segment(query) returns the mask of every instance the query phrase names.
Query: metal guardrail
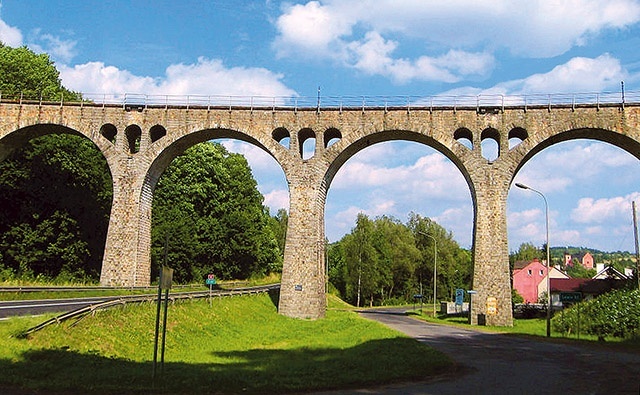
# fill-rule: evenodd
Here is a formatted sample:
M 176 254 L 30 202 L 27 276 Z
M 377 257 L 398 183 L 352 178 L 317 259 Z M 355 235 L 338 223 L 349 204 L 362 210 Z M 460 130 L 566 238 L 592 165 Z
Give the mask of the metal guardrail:
M 58 100 L 45 100 L 41 97 L 28 97 L 22 94 L 0 94 L 0 103 L 10 103 L 52 105 L 120 107 L 126 110 L 136 110 L 141 111 L 147 108 L 242 109 L 305 110 L 382 109 L 469 109 L 493 108 L 497 109 L 539 107 L 613 106 L 640 105 L 640 91 L 621 91 L 615 92 L 565 93 L 517 95 L 493 94 L 467 95 L 440 95 L 426 96 L 412 95 L 372 96 L 260 96 L 206 95 L 165 95 L 130 93 L 115 94 L 111 93 L 81 93 L 82 101 L 65 101 L 63 97 Z
M 75 325 L 88 315 L 100 310 L 131 303 L 156 302 L 159 295 L 139 295 L 123 296 L 97 303 L 68 312 L 62 314 L 52 318 L 21 333 L 19 337 L 25 337 L 50 325 L 64 321 L 73 318 L 77 318 L 76 322 L 71 325 Z M 280 288 L 280 284 L 273 284 L 269 285 L 222 290 L 212 293 L 209 291 L 197 291 L 169 294 L 169 299 L 173 302 L 179 300 L 205 298 L 212 296 L 219 297 L 255 294 L 269 292 Z

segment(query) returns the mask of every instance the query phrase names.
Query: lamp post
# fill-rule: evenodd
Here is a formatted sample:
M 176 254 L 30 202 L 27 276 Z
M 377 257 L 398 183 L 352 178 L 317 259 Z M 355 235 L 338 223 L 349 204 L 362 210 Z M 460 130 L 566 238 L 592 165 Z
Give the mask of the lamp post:
M 437 279 L 436 274 L 437 276 L 437 241 L 435 237 L 423 232 L 419 231 L 417 232 L 434 240 L 434 264 L 433 287 L 433 316 L 436 317 L 436 305 Z
M 526 185 L 519 183 L 514 184 L 521 189 L 530 190 L 538 194 L 543 198 L 545 206 L 546 230 L 546 244 L 547 276 L 546 282 L 547 288 L 547 296 L 548 300 L 546 320 L 546 336 L 549 337 L 551 336 L 550 326 L 550 322 L 552 305 L 551 295 L 550 278 L 550 256 L 549 233 L 549 211 L 547 199 L 543 193 Z

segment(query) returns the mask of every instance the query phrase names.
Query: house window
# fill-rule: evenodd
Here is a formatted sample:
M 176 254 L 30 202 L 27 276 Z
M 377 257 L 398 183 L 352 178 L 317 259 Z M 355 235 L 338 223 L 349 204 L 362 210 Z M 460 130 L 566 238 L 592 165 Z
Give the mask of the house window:
M 542 268 L 540 271 L 540 276 L 544 276 L 544 271 Z
M 528 276 L 531 276 L 532 274 L 532 270 L 530 269 L 528 269 Z

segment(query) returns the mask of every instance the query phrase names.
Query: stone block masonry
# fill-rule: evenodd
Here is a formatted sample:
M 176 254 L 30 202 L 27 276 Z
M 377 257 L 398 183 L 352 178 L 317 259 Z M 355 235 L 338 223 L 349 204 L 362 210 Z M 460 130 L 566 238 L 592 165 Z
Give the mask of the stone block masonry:
M 314 319 L 323 317 L 326 309 L 325 286 L 324 210 L 327 193 L 335 174 L 348 159 L 369 145 L 390 140 L 414 141 L 435 148 L 455 164 L 468 183 L 474 208 L 473 249 L 474 274 L 473 287 L 477 292 L 472 303 L 472 324 L 512 325 L 510 276 L 508 258 L 506 203 L 510 185 L 518 170 L 540 150 L 560 142 L 575 139 L 594 139 L 611 143 L 640 159 L 640 107 L 629 104 L 623 109 L 618 106 L 516 107 L 487 112 L 477 108 L 345 109 L 281 109 L 146 107 L 138 111 L 128 111 L 124 107 L 84 103 L 80 105 L 0 103 L 0 160 L 32 138 L 51 133 L 71 133 L 84 135 L 92 141 L 104 155 L 112 175 L 114 194 L 101 276 L 103 285 L 138 286 L 150 284 L 151 201 L 157 180 L 172 160 L 190 146 L 212 139 L 231 138 L 250 143 L 268 152 L 282 168 L 289 184 L 290 210 L 279 306 L 279 313 L 292 317 Z M 498 157 L 490 162 L 481 155 L 481 143 L 486 138 L 496 140 Z M 315 138 L 316 148 L 313 157 L 302 158 L 302 145 L 307 138 Z M 509 139 L 515 137 L 523 141 L 509 149 Z M 279 144 L 288 137 L 288 146 Z M 328 147 L 328 140 L 338 141 Z

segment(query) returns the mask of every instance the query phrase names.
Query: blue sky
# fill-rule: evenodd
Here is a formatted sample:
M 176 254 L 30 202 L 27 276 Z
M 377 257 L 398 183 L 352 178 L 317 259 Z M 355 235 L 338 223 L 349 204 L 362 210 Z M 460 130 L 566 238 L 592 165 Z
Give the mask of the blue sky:
M 622 80 L 627 91 L 640 91 L 640 1 L 626 0 L 519 1 L 515 0 L 363 0 L 307 1 L 295 2 L 226 0 L 138 1 L 0 0 L 0 41 L 11 46 L 26 45 L 35 51 L 49 53 L 55 61 L 65 86 L 84 93 L 202 94 L 206 95 L 315 96 L 320 86 L 322 96 L 378 95 L 401 96 L 618 92 Z M 349 160 L 338 173 L 327 196 L 326 229 L 329 241 L 336 241 L 353 228 L 356 214 L 363 212 L 373 217 L 386 214 L 405 221 L 411 211 L 433 218 L 451 232 L 462 247 L 471 247 L 473 218 L 470 193 L 460 173 L 442 154 L 426 146 L 403 141 L 373 145 Z M 640 201 L 640 162 L 630 154 L 608 144 L 585 140 L 557 144 L 541 152 L 524 166 L 515 179 L 545 193 L 550 204 L 550 237 L 552 246 L 584 246 L 609 251 L 634 250 L 631 201 Z M 544 243 L 544 205 L 539 195 L 512 187 L 508 202 L 509 249 L 515 251 L 522 242 Z M 271 158 L 255 147 L 235 141 L 223 142 L 229 149 L 246 155 L 271 213 L 288 205 L 288 191 L 284 175 Z

